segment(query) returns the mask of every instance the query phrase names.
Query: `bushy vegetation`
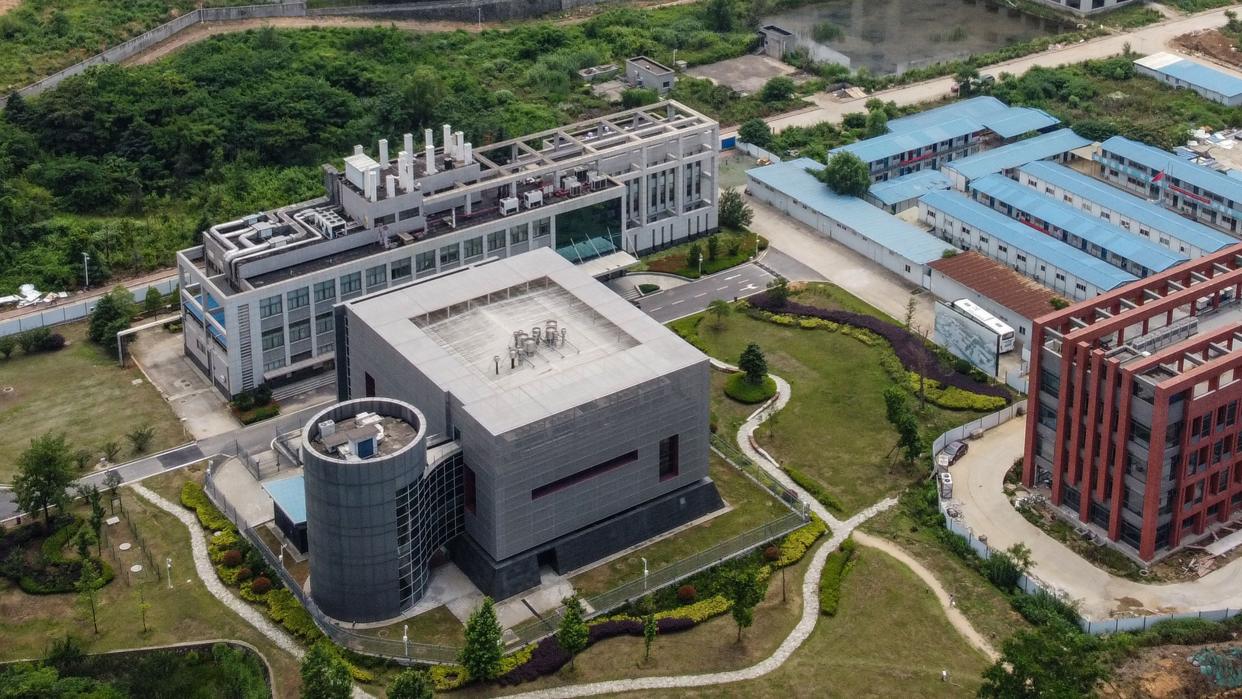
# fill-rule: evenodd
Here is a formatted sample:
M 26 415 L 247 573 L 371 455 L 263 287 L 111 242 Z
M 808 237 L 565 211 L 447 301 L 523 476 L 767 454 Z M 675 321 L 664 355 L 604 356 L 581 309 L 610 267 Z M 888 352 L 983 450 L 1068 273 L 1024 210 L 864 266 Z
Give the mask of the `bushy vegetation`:
M 741 403 L 750 404 L 757 404 L 768 400 L 775 394 L 777 389 L 775 381 L 770 376 L 766 376 L 758 383 L 752 383 L 746 380 L 745 374 L 737 373 L 730 376 L 725 385 L 724 391 L 728 397 Z
M 99 574 L 98 586 L 102 587 L 114 578 L 114 572 L 108 564 L 95 556 L 67 553 L 82 528 L 89 529 L 87 521 L 68 515 L 63 515 L 53 519 L 48 526 L 37 522 L 31 522 L 0 533 L 0 576 L 18 585 L 26 594 L 57 594 L 74 592 L 81 575 L 83 563 L 90 560 Z
M 736 31 L 717 33 L 702 6 L 689 5 L 646 11 L 615 8 L 578 25 L 525 24 L 503 31 L 412 34 L 392 28 L 279 31 L 270 28 L 210 38 L 150 66 L 101 66 L 36 98 L 11 100 L 0 123 L 0 291 L 26 281 L 50 288 L 79 286 L 83 251 L 91 254 L 91 281 L 170 265 L 173 251 L 190 243 L 209 224 L 321 194 L 320 163 L 342 157 L 353 146 L 448 122 L 463 130 L 472 143 L 484 144 L 612 110 L 573 75 L 577 69 L 640 54 L 697 64 L 745 54 L 755 39 L 736 7 Z M 95 51 L 98 40 L 81 43 Z
M 827 558 L 821 578 L 819 591 L 820 613 L 826 616 L 835 616 L 838 610 L 842 585 L 847 574 L 857 560 L 857 547 L 853 539 L 847 538 L 842 542 L 837 551 L 832 552 Z

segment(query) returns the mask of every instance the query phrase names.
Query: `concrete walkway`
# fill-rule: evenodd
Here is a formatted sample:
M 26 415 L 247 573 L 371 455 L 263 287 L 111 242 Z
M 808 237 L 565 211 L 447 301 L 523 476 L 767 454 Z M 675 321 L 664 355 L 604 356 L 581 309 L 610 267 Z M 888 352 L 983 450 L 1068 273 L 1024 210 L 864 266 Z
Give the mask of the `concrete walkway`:
M 982 438 L 972 443 L 969 451 L 952 469 L 954 480 L 954 500 L 959 502 L 963 520 L 976 535 L 985 534 L 990 545 L 1001 550 L 1021 541 L 1031 549 L 1035 576 L 1079 601 L 1082 613 L 1090 619 L 1110 618 L 1114 612 L 1145 613 L 1187 612 L 1242 608 L 1242 560 L 1237 560 L 1194 581 L 1168 584 L 1145 584 L 1112 575 L 1090 563 L 1025 519 L 1011 504 L 1003 491 L 1004 472 L 1023 454 L 1025 419 L 1012 421 L 986 432 Z
M 748 418 L 737 435 L 738 444 L 745 454 L 794 493 L 831 527 L 831 537 L 813 555 L 802 582 L 803 609 L 797 624 L 772 655 L 756 664 L 739 670 L 693 675 L 652 677 L 608 681 L 538 690 L 508 696 L 524 699 L 562 699 L 626 692 L 711 686 L 757 679 L 776 670 L 789 659 L 811 634 L 819 617 L 819 583 L 827 556 L 852 534 L 858 535 L 860 543 L 878 548 L 909 565 L 919 577 L 929 583 L 956 628 L 962 630 L 967 640 L 991 658 L 996 658 L 995 651 L 956 609 L 950 606 L 948 595 L 930 573 L 898 547 L 854 531 L 860 524 L 895 504 L 894 498 L 887 498 L 843 521 L 836 518 L 821 504 L 789 479 L 776 462 L 753 443 L 753 431 L 769 416 L 787 404 L 791 394 L 790 386 L 783 378 L 772 375 L 777 384 L 777 395 Z M 712 358 L 712 365 L 731 371 L 737 368 Z

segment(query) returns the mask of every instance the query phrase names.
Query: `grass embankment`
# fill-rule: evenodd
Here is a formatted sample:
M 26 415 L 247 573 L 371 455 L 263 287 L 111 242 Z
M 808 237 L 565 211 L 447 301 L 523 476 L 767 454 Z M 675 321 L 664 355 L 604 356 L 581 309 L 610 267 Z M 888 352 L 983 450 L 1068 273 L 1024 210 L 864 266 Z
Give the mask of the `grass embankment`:
M 638 265 L 632 268 L 633 272 L 649 271 L 670 273 L 693 279 L 712 274 L 745 263 L 759 250 L 767 249 L 767 241 L 748 231 L 725 229 L 716 234 L 677 245 L 643 256 Z M 696 246 L 700 249 L 702 261 L 702 266 L 689 264 L 690 250 Z M 708 247 L 710 238 L 716 238 L 717 254 L 714 259 L 709 259 Z
M 712 687 L 641 693 L 642 697 L 744 697 L 748 699 L 780 699 L 809 696 L 855 697 L 971 697 L 981 683 L 980 676 L 988 662 L 952 628 L 930 589 L 902 564 L 877 550 L 859 547 L 854 567 L 842 586 L 840 606 L 835 617 L 821 617 L 809 638 L 778 670 L 758 680 Z M 941 682 L 940 670 L 949 670 L 950 683 Z M 632 693 L 618 696 L 637 697 L 641 694 Z
M 121 448 L 117 461 L 127 461 L 135 457 L 125 434 L 137 428 L 151 425 L 156 431 L 144 453 L 154 453 L 186 441 L 180 422 L 156 389 L 133 367 L 122 368 L 100 348 L 87 340 L 85 322 L 56 326 L 53 331 L 63 334 L 70 344 L 56 352 L 22 355 L 19 349 L 8 360 L 0 359 L 0 389 L 12 387 L 12 391 L 0 392 L 0 450 L 0 483 L 10 482 L 15 474 L 17 460 L 32 438 L 49 431 L 64 433 L 71 448 L 88 450 L 91 454 L 90 464 L 98 463 L 104 442 L 115 441 Z
M 841 505 L 842 513 L 848 515 L 900 490 L 905 485 L 926 474 L 923 466 L 904 463 L 891 454 L 898 436 L 886 419 L 882 393 L 893 381 L 880 365 L 881 347 L 869 346 L 843 334 L 781 326 L 734 313 L 721 323 L 702 322 L 696 334 L 711 355 L 734 363 L 748 343 L 757 342 L 765 353 L 770 371 L 791 382 L 792 396 L 789 404 L 755 432 L 759 443 L 783 466 L 799 471 L 823 487 Z M 918 415 L 927 437 L 935 436 L 952 426 L 972 420 L 979 414 L 967 411 L 948 411 L 929 405 Z M 716 415 L 718 431 L 734 430 L 751 410 L 717 402 Z M 671 324 L 682 329 L 698 324 L 698 315 Z M 863 303 L 855 299 L 847 303 L 856 307 Z
M 0 660 L 41 657 L 53 641 L 71 635 L 78 637 L 87 653 L 209 639 L 240 639 L 257 647 L 273 668 L 276 697 L 297 697 L 300 685 L 297 660 L 280 650 L 209 593 L 193 569 L 189 533 L 181 522 L 132 493 L 129 489 L 121 489 L 125 513 L 131 518 L 157 562 L 172 557 L 173 586 L 170 590 L 165 579 L 156 580 L 148 569 L 137 575 L 126 572 L 136 563 L 149 567 L 126 523 L 104 527 L 103 558 L 118 572 L 115 580 L 100 590 L 97 597 L 99 634 L 94 635 L 89 618 L 73 594 L 31 596 L 0 580 Z M 139 591 L 150 606 L 145 615 L 148 629 L 144 633 L 139 608 Z M 130 551 L 119 551 L 122 542 L 134 544 Z M 77 513 L 82 516 L 86 509 L 78 507 Z

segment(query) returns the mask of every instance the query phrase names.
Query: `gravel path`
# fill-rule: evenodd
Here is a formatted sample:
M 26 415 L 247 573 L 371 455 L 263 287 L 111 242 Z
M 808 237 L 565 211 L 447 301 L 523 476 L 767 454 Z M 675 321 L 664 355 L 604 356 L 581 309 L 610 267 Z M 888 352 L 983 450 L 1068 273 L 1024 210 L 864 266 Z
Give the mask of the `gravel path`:
M 210 593 L 220 601 L 235 612 L 278 647 L 288 652 L 300 661 L 305 651 L 289 634 L 277 627 L 257 610 L 230 592 L 218 578 L 208 555 L 204 533 L 195 516 L 185 509 L 171 502 L 139 483 L 131 486 L 137 494 L 182 522 L 189 531 L 196 572 Z

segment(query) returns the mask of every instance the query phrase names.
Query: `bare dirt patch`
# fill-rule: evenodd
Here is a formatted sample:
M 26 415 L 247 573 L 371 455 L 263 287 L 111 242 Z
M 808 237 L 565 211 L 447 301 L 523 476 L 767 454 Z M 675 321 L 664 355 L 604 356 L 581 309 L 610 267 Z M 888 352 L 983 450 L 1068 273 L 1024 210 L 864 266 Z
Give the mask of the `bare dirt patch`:
M 15 8 L 20 4 L 21 0 L 0 0 L 0 15 Z
M 1142 650 L 1115 670 L 1110 680 L 1099 688 L 1099 696 L 1114 699 L 1197 699 L 1206 697 L 1238 696 L 1229 690 L 1223 690 L 1209 681 L 1188 659 L 1194 652 L 1202 647 L 1227 648 L 1237 644 L 1218 644 L 1211 646 L 1164 646 Z
M 1217 29 L 1212 29 L 1183 35 L 1175 38 L 1172 43 L 1175 47 L 1192 54 L 1200 54 L 1205 57 L 1233 66 L 1242 67 L 1242 51 L 1238 50 L 1234 41 Z

